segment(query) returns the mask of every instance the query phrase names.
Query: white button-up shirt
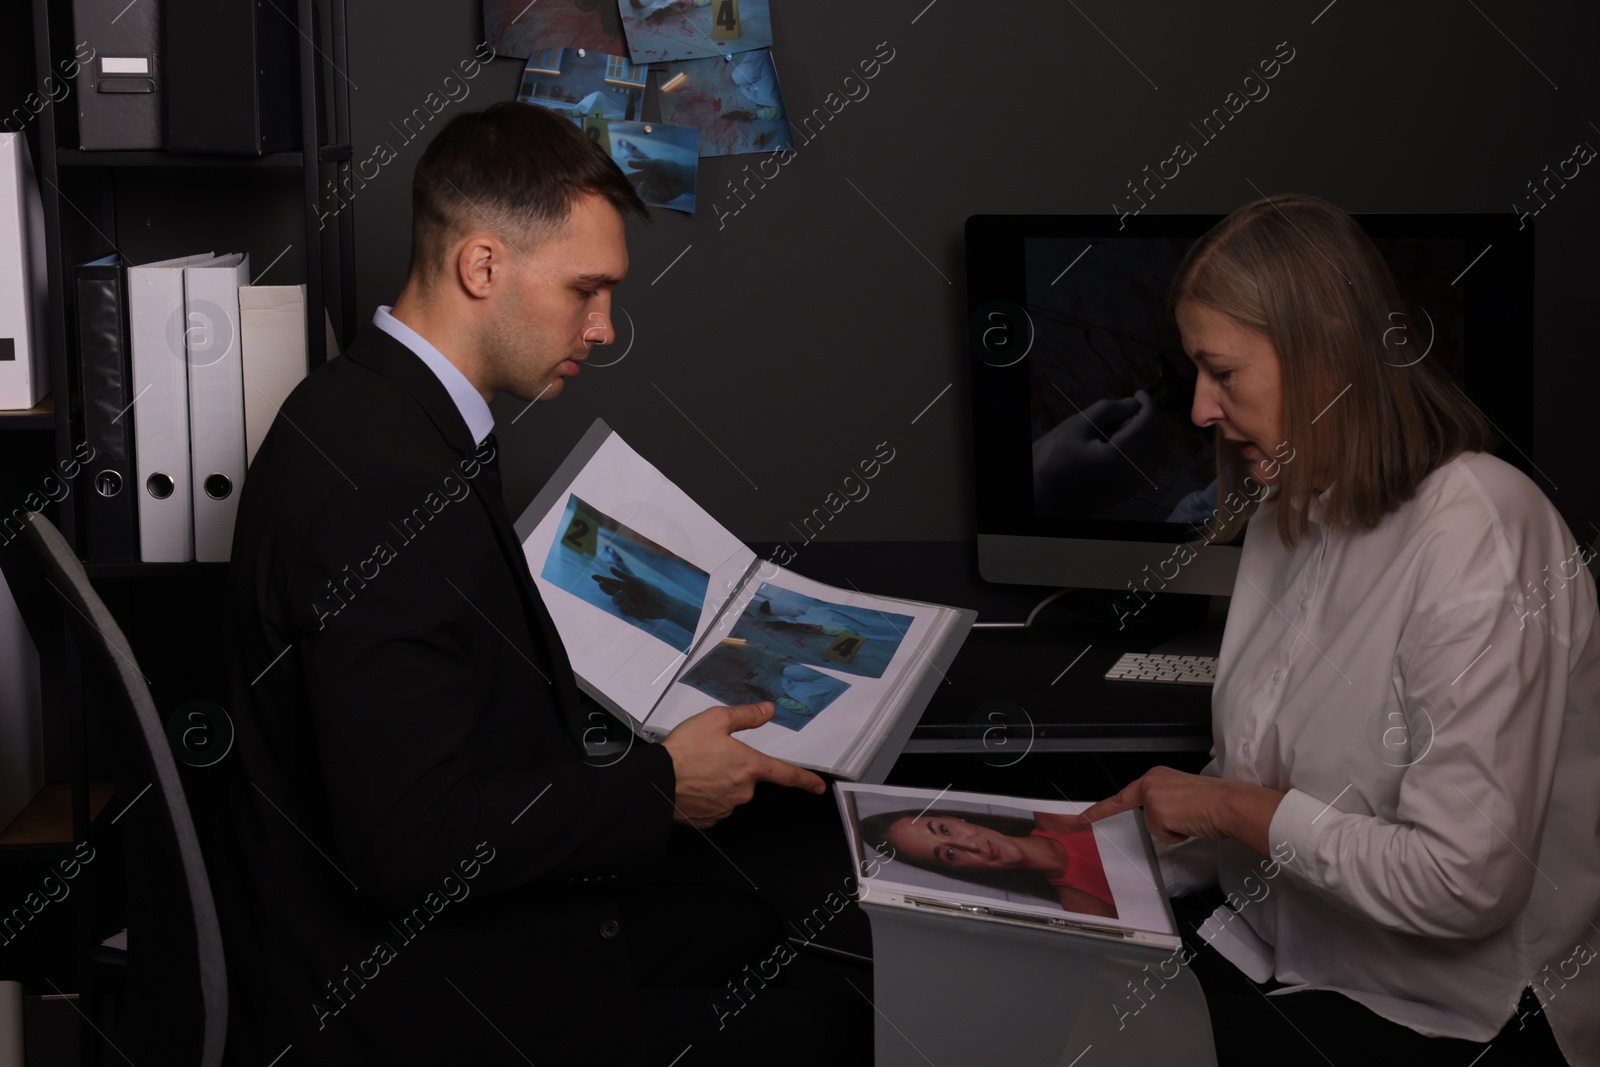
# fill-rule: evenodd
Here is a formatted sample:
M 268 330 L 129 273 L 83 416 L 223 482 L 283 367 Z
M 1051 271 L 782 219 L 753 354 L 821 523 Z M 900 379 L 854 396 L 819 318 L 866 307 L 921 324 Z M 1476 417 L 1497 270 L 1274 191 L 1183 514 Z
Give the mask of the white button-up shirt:
M 1275 978 L 1293 989 L 1333 989 L 1421 1033 L 1487 1041 L 1510 1019 L 1523 987 L 1533 985 L 1569 1063 L 1600 1065 L 1600 674 L 1600 628 L 1588 558 L 1537 486 L 1514 468 L 1486 454 L 1468 453 L 1432 472 L 1412 499 L 1366 534 L 1318 522 L 1321 500 L 1312 503 L 1310 531 L 1291 552 L 1278 540 L 1276 493 L 1261 506 L 1247 530 L 1213 690 L 1214 744 L 1207 773 L 1287 792 L 1268 829 L 1285 877 L 1262 878 L 1268 864 L 1238 842 L 1189 841 L 1158 851 L 1170 893 L 1218 883 L 1270 950 Z

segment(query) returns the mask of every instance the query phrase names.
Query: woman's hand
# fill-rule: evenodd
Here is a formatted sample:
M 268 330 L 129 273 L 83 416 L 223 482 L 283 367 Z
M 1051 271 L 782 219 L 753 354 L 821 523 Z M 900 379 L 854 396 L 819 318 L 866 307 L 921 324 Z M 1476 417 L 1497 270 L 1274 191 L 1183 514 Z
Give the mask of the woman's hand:
M 1269 851 L 1267 837 L 1272 817 L 1285 794 L 1259 786 L 1202 775 L 1190 774 L 1158 765 L 1115 795 L 1086 808 L 1080 817 L 1090 822 L 1142 806 L 1146 823 L 1156 841 L 1173 845 L 1193 836 L 1213 840 L 1230 838 L 1238 840 L 1265 857 Z

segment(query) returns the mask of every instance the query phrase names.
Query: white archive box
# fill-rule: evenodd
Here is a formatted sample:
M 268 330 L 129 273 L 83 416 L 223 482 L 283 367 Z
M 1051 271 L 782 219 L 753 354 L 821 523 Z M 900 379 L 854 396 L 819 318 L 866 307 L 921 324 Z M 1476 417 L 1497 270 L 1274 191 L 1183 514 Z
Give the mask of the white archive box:
M 0 133 L 0 410 L 25 409 L 35 407 L 50 390 L 44 333 L 48 290 L 43 213 L 25 136 L 18 133 Z

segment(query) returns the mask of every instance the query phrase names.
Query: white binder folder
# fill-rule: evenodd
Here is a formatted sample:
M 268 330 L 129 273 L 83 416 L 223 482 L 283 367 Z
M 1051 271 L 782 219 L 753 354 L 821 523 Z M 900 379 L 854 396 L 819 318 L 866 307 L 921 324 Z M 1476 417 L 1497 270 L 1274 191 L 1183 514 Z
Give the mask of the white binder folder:
M 134 419 L 140 558 L 146 562 L 185 562 L 194 559 L 190 450 L 188 365 L 184 334 L 183 267 L 215 258 L 209 253 L 128 267 L 128 289 L 131 351 L 135 400 L 126 416 Z
M 34 407 L 49 392 L 45 337 L 47 286 L 43 213 L 25 138 L 21 133 L 4 133 L 0 135 L 0 409 L 26 409 Z
M 229 559 L 238 498 L 246 467 L 245 421 L 239 287 L 249 283 L 249 256 L 235 253 L 184 268 L 185 338 L 188 359 L 190 447 L 191 458 L 195 561 L 224 563 Z
M 239 289 L 244 388 L 247 464 L 252 461 L 284 400 L 307 372 L 306 298 L 304 285 L 245 286 Z

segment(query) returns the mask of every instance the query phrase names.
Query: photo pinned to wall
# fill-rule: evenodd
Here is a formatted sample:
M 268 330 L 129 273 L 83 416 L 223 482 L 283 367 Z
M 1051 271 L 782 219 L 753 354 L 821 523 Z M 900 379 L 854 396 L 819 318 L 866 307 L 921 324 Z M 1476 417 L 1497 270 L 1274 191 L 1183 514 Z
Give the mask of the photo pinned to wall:
M 800 731 L 849 688 L 850 684 L 793 662 L 790 658 L 772 649 L 750 641 L 730 638 L 724 640 L 678 680 L 729 706 L 768 701 L 775 704 L 775 713 L 771 722 L 791 731 Z
M 551 545 L 540 574 L 542 579 L 595 607 L 650 634 L 682 653 L 689 652 L 710 584 L 707 572 L 579 499 L 571 493 L 559 525 L 560 532 Z
M 618 0 L 630 57 L 637 63 L 651 63 L 721 56 L 769 47 L 773 44 L 768 0 Z
M 662 121 L 692 128 L 699 130 L 701 157 L 767 152 L 793 148 L 792 132 L 786 114 L 771 49 L 738 53 L 730 57 L 679 61 L 668 64 L 659 81 L 659 97 Z
M 634 64 L 624 56 L 606 54 L 581 48 L 553 48 L 534 54 L 526 64 L 516 99 L 541 106 L 578 121 L 588 118 L 631 121 L 641 117 L 644 91 L 647 83 L 647 69 Z
M 800 663 L 864 677 L 882 678 L 913 621 L 911 616 L 825 602 L 764 581 L 746 607 L 728 637 L 768 648 L 790 662 Z
M 484 0 L 485 36 L 497 54 L 520 58 L 534 56 L 552 47 L 591 50 L 606 54 L 626 55 L 627 47 L 617 3 L 613 0 L 537 0 L 536 4 L 524 0 Z
M 693 129 L 659 123 L 611 120 L 601 116 L 589 115 L 574 119 L 596 143 L 612 157 L 647 205 L 691 213 L 695 212 L 699 146 L 699 133 Z

